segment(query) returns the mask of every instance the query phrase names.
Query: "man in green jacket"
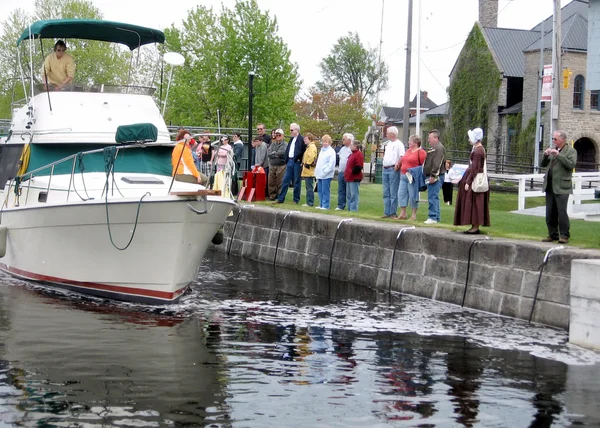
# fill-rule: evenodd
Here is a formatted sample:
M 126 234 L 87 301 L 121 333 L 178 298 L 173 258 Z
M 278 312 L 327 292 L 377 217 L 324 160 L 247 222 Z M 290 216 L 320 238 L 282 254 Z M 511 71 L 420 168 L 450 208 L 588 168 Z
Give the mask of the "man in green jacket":
M 544 179 L 543 188 L 546 193 L 546 220 L 548 231 L 548 237 L 542 239 L 542 242 L 553 242 L 557 240 L 560 243 L 564 244 L 568 243 L 570 235 L 569 231 L 570 225 L 567 210 L 569 195 L 573 193 L 572 188 L 572 175 L 577 159 L 577 153 L 575 149 L 566 143 L 566 135 L 564 131 L 558 130 L 553 133 L 553 141 L 554 147 L 546 149 L 541 164 L 542 168 L 548 166 Z

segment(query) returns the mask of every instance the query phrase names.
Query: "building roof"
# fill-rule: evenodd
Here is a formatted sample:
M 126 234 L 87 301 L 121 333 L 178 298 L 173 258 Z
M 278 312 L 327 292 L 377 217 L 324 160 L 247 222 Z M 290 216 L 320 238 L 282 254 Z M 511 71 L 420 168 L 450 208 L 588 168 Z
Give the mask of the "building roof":
M 484 34 L 497 62 L 499 62 L 498 66 L 503 73 L 505 77 L 524 77 L 524 61 L 523 50 L 540 38 L 540 32 L 538 31 L 498 28 L 481 28 Z
M 389 123 L 402 123 L 403 119 L 404 108 L 402 107 L 398 108 L 394 107 L 382 107 L 380 114 L 380 118 Z M 427 111 L 435 108 L 439 106 L 428 97 L 428 91 L 420 91 L 421 97 L 421 102 L 420 109 Z M 409 104 L 409 108 L 416 110 L 417 102 L 417 95 L 413 99 Z
M 563 23 L 570 18 L 573 14 L 579 14 L 584 17 L 587 17 L 588 13 L 589 4 L 587 0 L 573 0 L 568 4 L 561 8 L 561 19 Z M 552 29 L 553 19 L 553 15 L 552 15 L 543 21 L 544 27 L 545 32 Z M 541 31 L 541 27 L 542 23 L 541 22 L 532 29 L 534 31 Z
M 588 22 L 586 18 L 578 13 L 569 15 L 565 19 L 561 14 L 562 20 L 562 25 L 561 29 L 562 35 L 562 49 L 565 50 L 587 52 L 588 32 Z M 552 48 L 553 31 L 551 25 L 547 30 L 544 25 L 544 50 L 551 50 Z M 539 35 L 538 39 L 524 50 L 526 52 L 539 51 L 540 45 Z
M 432 109 L 422 113 L 420 116 L 421 123 L 427 118 L 430 117 L 443 117 L 447 116 L 448 112 L 449 103 L 447 102 L 443 104 Z M 416 124 L 416 116 L 412 116 L 409 120 L 409 124 Z M 399 123 L 400 124 L 402 123 L 402 119 Z

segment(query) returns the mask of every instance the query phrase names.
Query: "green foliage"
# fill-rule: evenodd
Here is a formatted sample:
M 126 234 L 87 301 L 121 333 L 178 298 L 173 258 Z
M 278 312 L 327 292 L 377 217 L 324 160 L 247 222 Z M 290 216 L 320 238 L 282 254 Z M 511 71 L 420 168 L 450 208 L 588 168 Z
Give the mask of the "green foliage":
M 310 88 L 308 97 L 297 102 L 294 106 L 296 114 L 296 120 L 301 126 L 303 132 L 310 132 L 318 136 L 329 134 L 334 140 L 340 139 L 344 133 L 352 133 L 356 139 L 361 140 L 371 122 L 367 117 L 365 110 L 357 95 L 349 97 L 331 90 L 324 93 L 315 88 Z
M 200 5 L 190 12 L 180 28 L 173 26 L 165 31 L 168 49 L 182 53 L 186 58 L 185 66 L 176 70 L 167 106 L 167 119 L 175 123 L 217 125 L 217 110 L 221 117 L 221 125 L 227 127 L 246 127 L 248 118 L 248 88 L 249 72 L 255 71 L 253 115 L 254 121 L 275 124 L 293 119 L 293 103 L 300 84 L 296 65 L 290 61 L 290 51 L 279 35 L 277 21 L 267 13 L 260 10 L 256 0 L 238 0 L 232 10 L 222 6 L 221 14 L 216 14 L 212 9 Z
M 356 95 L 363 105 L 371 101 L 375 94 L 379 91 L 387 88 L 388 74 L 388 69 L 384 62 L 379 65 L 376 49 L 368 49 L 363 46 L 357 33 L 348 32 L 348 35 L 340 38 L 327 57 L 319 64 L 324 81 L 317 83 L 317 87 L 323 92 L 328 92 L 332 90 L 339 92 L 349 97 Z
M 478 25 L 475 25 L 472 30 L 459 57 L 454 76 L 450 83 L 448 91 L 450 107 L 450 136 L 447 147 L 451 149 L 468 149 L 467 130 L 478 126 L 486 130 L 490 111 L 497 102 L 498 92 L 502 79 L 500 72 L 485 41 L 484 37 Z M 484 145 L 486 144 L 488 132 L 484 132 Z
M 13 82 L 20 80 L 20 71 L 16 66 L 16 40 L 29 23 L 45 19 L 63 19 L 72 18 L 103 19 L 100 11 L 91 1 L 83 0 L 36 0 L 34 4 L 34 14 L 30 16 L 20 9 L 15 9 L 1 25 L 0 46 L 0 117 L 10 117 L 10 108 L 12 96 Z M 67 41 L 69 53 L 75 58 L 77 68 L 74 83 L 83 85 L 98 84 L 121 84 L 126 81 L 129 64 L 129 55 L 126 48 L 104 42 L 70 39 Z M 44 56 L 51 52 L 55 40 L 43 39 L 42 44 L 43 56 L 40 51 L 40 44 L 38 40 L 32 43 L 35 50 L 34 57 L 33 77 L 36 84 L 41 82 L 40 70 L 43 62 Z M 19 47 L 21 56 L 24 76 L 29 79 L 31 72 L 28 63 L 30 43 L 25 41 Z M 22 84 L 16 85 L 15 101 L 24 97 Z
M 517 141 L 516 155 L 521 156 L 525 156 L 533 158 L 534 154 L 536 134 L 536 117 L 532 116 L 524 129 L 520 129 L 518 136 Z M 519 115 L 519 119 L 522 117 Z

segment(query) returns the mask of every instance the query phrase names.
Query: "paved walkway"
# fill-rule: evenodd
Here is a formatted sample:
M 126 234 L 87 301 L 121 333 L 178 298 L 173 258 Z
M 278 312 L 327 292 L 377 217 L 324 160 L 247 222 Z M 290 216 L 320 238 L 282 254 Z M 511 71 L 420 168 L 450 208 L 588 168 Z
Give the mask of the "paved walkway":
M 574 213 L 572 218 L 578 218 L 587 220 L 592 221 L 600 221 L 600 203 L 590 203 L 586 204 L 574 205 Z M 512 211 L 512 213 L 535 216 L 545 217 L 545 206 L 540 206 L 532 208 Z

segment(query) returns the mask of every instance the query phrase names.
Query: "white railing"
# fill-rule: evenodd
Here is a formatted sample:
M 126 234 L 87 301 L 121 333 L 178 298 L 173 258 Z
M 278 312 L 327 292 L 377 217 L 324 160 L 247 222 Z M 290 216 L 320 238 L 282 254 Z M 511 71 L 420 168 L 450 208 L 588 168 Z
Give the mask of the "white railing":
M 594 200 L 594 196 L 595 188 L 600 187 L 600 172 L 588 172 L 584 173 L 573 173 L 573 194 L 569 196 L 568 213 L 571 216 L 575 205 L 580 205 L 582 200 Z M 524 210 L 526 207 L 526 199 L 532 197 L 541 197 L 546 195 L 542 188 L 544 174 L 524 174 L 514 176 L 518 181 L 518 210 Z M 533 179 L 534 186 L 530 185 Z M 583 187 L 587 184 L 587 188 Z

